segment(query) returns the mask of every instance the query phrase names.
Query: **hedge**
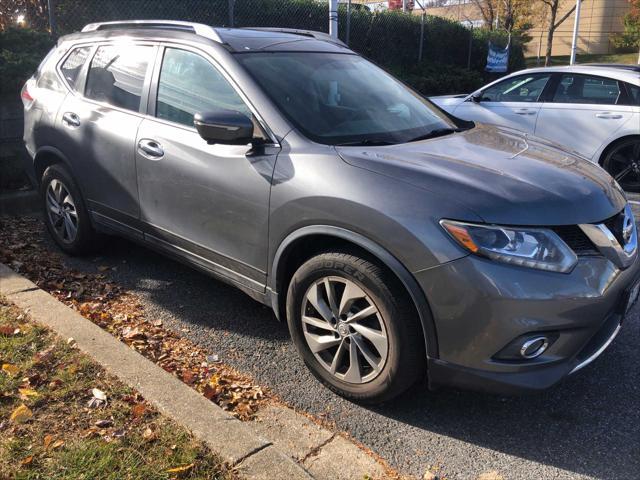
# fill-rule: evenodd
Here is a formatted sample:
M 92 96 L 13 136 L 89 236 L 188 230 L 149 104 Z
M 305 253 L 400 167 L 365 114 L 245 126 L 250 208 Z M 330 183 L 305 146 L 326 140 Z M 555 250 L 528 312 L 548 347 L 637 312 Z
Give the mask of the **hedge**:
M 352 49 L 395 73 L 420 90 L 428 94 L 466 91 L 489 77 L 483 73 L 486 62 L 489 39 L 504 46 L 507 42 L 506 34 L 477 29 L 470 31 L 458 23 L 438 17 L 425 16 L 422 62 L 418 62 L 421 16 L 404 14 L 398 11 L 371 12 L 367 9 L 352 7 L 349 44 Z M 55 14 L 60 34 L 80 30 L 87 23 L 120 19 L 179 19 L 221 26 L 229 26 L 229 0 L 57 0 Z M 327 2 L 314 0 L 236 0 L 234 11 L 234 25 L 243 27 L 262 26 L 284 27 L 324 31 L 328 30 Z M 13 29 L 0 33 L 0 77 L 4 80 L 0 89 L 13 90 L 32 73 L 53 42 L 45 33 Z M 510 71 L 518 70 L 525 67 L 522 45 L 515 38 L 512 42 Z M 341 4 L 339 10 L 339 37 L 346 40 L 347 13 L 345 5 Z M 471 73 L 466 68 L 468 60 L 471 33 Z

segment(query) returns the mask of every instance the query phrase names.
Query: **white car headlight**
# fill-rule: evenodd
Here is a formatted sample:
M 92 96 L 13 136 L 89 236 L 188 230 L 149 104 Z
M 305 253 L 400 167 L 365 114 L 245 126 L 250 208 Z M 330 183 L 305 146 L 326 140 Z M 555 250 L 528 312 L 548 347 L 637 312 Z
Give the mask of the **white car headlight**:
M 461 246 L 473 253 L 494 260 L 515 265 L 549 271 L 568 273 L 573 269 L 577 262 L 577 256 L 556 233 L 549 229 L 521 227 L 506 227 L 491 225 L 474 224 L 449 220 L 441 220 L 440 224 Z

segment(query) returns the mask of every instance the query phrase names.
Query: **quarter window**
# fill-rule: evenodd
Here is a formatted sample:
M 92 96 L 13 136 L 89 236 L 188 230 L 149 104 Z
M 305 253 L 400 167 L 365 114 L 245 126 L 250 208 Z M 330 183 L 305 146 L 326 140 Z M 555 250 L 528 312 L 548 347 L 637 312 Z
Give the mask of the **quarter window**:
M 64 62 L 60 68 L 63 76 L 70 88 L 77 90 L 78 86 L 76 85 L 79 74 L 89 55 L 90 51 L 90 47 L 81 47 L 73 50 Z
M 529 75 L 518 76 L 499 83 L 487 89 L 483 92 L 482 101 L 501 102 L 537 102 L 545 87 L 550 78 L 550 74 L 533 74 Z
M 616 104 L 621 93 L 619 85 L 617 80 L 600 77 L 571 74 L 563 74 L 560 82 L 553 98 L 553 102 L 560 103 L 593 104 L 612 105 Z
M 133 111 L 139 111 L 142 91 L 147 68 L 153 47 L 128 45 L 129 46 L 100 46 L 92 60 L 87 78 L 86 97 Z
M 251 112 L 235 90 L 216 68 L 208 61 L 199 55 L 189 51 L 171 48 L 167 48 L 164 53 L 158 86 L 156 110 L 156 117 L 189 126 L 193 126 L 193 118 L 195 113 L 212 111 L 224 109 L 237 111 L 251 117 Z

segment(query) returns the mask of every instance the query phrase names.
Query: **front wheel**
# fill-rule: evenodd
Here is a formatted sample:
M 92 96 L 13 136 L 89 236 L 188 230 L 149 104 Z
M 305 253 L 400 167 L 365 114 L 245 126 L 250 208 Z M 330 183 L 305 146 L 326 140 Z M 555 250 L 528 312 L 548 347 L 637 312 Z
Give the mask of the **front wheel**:
M 603 168 L 619 183 L 623 190 L 630 192 L 640 192 L 640 138 L 630 138 L 620 142 L 612 147 L 605 156 L 602 162 Z
M 300 267 L 291 280 L 287 297 L 287 319 L 292 338 L 299 353 L 314 375 L 333 391 L 351 400 L 372 403 L 388 400 L 403 392 L 425 373 L 426 358 L 422 333 L 415 310 L 410 299 L 395 277 L 374 262 L 346 252 L 329 252 L 313 257 Z

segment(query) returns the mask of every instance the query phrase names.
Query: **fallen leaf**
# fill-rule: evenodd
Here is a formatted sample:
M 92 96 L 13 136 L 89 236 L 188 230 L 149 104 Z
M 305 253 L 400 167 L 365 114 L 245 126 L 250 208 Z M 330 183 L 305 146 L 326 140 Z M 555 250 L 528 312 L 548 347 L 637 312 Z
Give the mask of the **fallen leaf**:
M 106 428 L 112 425 L 112 421 L 107 419 L 103 420 L 99 420 L 95 422 L 95 425 L 100 428 Z
M 26 405 L 22 404 L 14 410 L 11 415 L 10 420 L 15 423 L 22 423 L 28 421 L 33 415 L 33 413 Z
M 38 396 L 38 392 L 32 389 L 28 388 L 19 388 L 18 391 L 21 396 L 28 397 L 32 397 Z
M 33 460 L 33 455 L 30 455 L 21 460 L 20 464 L 23 466 L 26 466 L 31 464 Z
M 97 267 L 97 270 L 100 272 L 104 272 L 108 270 L 109 270 L 110 267 L 109 266 L 101 265 Z
M 149 442 L 155 440 L 156 436 L 155 432 L 149 427 L 147 427 L 143 433 L 142 435 L 145 441 Z
M 137 403 L 132 409 L 132 415 L 134 418 L 138 418 L 143 416 L 146 412 L 146 408 L 145 404 L 141 403 Z
M 183 473 L 188 471 L 193 468 L 194 464 L 193 463 L 188 465 L 172 468 L 165 471 L 168 473 Z
M 43 447 L 46 449 L 47 451 L 54 438 L 52 435 L 48 434 L 44 436 L 43 443 Z
M 20 368 L 15 365 L 7 363 L 6 363 L 2 365 L 2 370 L 11 376 L 14 376 L 18 374 L 20 370 Z
M 59 448 L 63 446 L 66 443 L 62 440 L 57 440 L 51 444 L 51 449 L 54 450 Z
M 92 393 L 93 397 L 97 399 L 105 402 L 107 401 L 107 397 L 105 393 L 102 391 L 96 388 L 94 388 L 93 390 L 92 388 Z
M 0 327 L 0 334 L 7 336 L 13 336 L 17 330 L 19 333 L 19 329 L 10 325 L 3 325 L 1 326 Z
M 504 480 L 504 477 L 494 470 L 490 471 L 485 472 L 478 476 L 478 480 Z

